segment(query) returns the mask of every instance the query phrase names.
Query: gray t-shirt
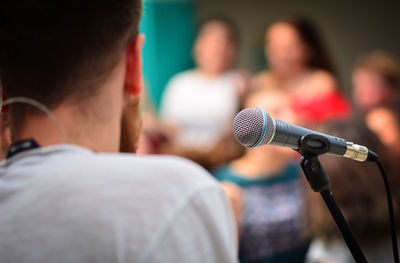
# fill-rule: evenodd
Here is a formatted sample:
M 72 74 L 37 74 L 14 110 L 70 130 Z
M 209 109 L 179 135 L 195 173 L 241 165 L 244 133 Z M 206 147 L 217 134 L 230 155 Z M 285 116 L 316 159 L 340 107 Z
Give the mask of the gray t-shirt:
M 191 262 L 237 262 L 235 227 L 229 204 L 217 183 L 201 168 L 186 160 L 173 157 L 140 157 L 128 154 L 99 154 L 77 146 L 67 145 L 58 145 L 23 152 L 7 160 L 0 163 L 0 262 L 36 263 L 53 262 Z

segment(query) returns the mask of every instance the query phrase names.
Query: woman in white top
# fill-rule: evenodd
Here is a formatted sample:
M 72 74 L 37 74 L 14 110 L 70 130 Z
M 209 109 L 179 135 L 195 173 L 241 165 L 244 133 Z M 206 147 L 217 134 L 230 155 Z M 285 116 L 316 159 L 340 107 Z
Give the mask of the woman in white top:
M 238 36 L 236 28 L 228 18 L 213 17 L 204 21 L 200 27 L 199 33 L 194 46 L 194 57 L 197 68 L 180 73 L 171 79 L 164 93 L 161 110 L 161 119 L 167 125 L 170 137 L 170 146 L 175 149 L 169 151 L 201 162 L 197 157 L 201 159 L 206 156 L 209 160 L 210 153 L 215 151 L 223 138 L 230 136 L 232 120 L 240 107 L 240 98 L 246 89 L 247 85 L 246 75 L 242 72 L 232 69 L 236 59 L 238 46 Z

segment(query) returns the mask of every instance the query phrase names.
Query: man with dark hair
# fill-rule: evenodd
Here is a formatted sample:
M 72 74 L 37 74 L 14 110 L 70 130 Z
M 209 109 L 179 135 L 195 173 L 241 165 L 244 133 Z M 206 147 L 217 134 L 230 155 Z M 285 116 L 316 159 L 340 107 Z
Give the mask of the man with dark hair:
M 133 150 L 135 142 L 129 142 L 128 149 L 119 142 L 136 137 L 132 130 L 138 133 L 137 100 L 142 87 L 141 61 L 140 54 L 144 39 L 138 32 L 142 3 L 138 0 L 99 0 L 95 1 L 67 0 L 52 1 L 48 0 L 1 0 L 0 5 L 0 77 L 7 96 L 16 103 L 10 104 L 8 115 L 14 143 L 11 147 L 6 160 L 0 163 L 0 262 L 227 262 L 234 262 L 236 258 L 236 243 L 235 228 L 228 202 L 215 181 L 202 169 L 185 160 L 172 157 L 139 157 L 128 154 L 116 154 L 121 148 Z
M 377 50 L 359 57 L 354 64 L 352 76 L 353 86 L 352 94 L 353 100 L 357 110 L 363 114 L 379 106 L 388 106 L 397 102 L 400 98 L 400 67 L 393 55 L 385 51 Z

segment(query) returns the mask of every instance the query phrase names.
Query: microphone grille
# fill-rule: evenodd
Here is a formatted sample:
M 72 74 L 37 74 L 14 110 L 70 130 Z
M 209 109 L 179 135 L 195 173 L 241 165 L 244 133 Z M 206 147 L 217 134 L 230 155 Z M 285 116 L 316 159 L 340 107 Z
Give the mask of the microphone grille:
M 267 113 L 266 116 L 266 130 L 264 131 L 264 117 L 263 110 L 259 108 L 247 108 L 238 113 L 234 119 L 233 124 L 233 132 L 236 139 L 241 145 L 248 147 L 252 147 L 256 146 L 260 139 L 263 135 L 262 141 L 263 144 L 268 143 L 270 139 L 273 134 L 274 126 L 272 119 Z

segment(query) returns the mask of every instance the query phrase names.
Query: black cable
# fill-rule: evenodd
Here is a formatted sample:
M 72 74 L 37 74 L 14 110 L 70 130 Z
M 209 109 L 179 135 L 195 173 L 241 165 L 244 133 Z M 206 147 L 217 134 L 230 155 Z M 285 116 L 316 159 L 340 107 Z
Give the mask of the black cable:
M 392 242 L 393 252 L 394 262 L 396 263 L 400 263 L 399 256 L 397 241 L 397 239 L 395 221 L 393 203 L 390 185 L 389 183 L 387 174 L 385 169 L 378 155 L 370 151 L 370 152 L 373 156 L 368 156 L 369 161 L 371 161 L 375 162 L 378 166 L 382 176 L 386 190 L 389 213 L 389 214 L 391 225 L 391 232 Z

